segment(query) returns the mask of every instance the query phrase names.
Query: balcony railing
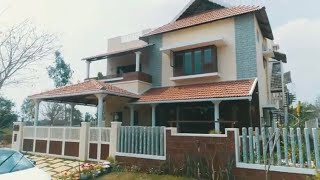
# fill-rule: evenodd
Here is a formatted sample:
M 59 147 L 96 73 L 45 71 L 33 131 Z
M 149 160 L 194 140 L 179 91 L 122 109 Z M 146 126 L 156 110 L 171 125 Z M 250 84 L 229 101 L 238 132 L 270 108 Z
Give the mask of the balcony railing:
M 104 80 L 108 82 L 128 81 L 138 80 L 149 83 L 152 83 L 152 76 L 143 72 L 129 72 L 127 73 L 119 74 L 103 76 L 99 77 L 90 78 L 90 79 L 103 80 Z

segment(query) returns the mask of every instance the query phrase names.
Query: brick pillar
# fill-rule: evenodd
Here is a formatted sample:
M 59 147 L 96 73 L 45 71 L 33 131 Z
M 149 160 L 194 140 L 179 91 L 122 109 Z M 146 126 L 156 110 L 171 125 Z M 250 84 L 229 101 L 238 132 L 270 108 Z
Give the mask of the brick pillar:
M 12 149 L 19 151 L 22 151 L 23 147 L 22 148 L 23 144 L 23 132 L 24 126 L 27 124 L 24 122 L 14 122 L 13 128 L 12 141 Z
M 118 132 L 121 126 L 121 122 L 111 122 L 111 128 L 110 137 L 109 152 L 109 156 L 114 158 L 117 150 L 118 138 Z
M 89 122 L 81 122 L 80 136 L 79 151 L 79 157 L 81 161 L 83 161 L 87 160 L 88 155 L 88 151 L 89 137 L 88 138 L 89 134 L 90 124 Z

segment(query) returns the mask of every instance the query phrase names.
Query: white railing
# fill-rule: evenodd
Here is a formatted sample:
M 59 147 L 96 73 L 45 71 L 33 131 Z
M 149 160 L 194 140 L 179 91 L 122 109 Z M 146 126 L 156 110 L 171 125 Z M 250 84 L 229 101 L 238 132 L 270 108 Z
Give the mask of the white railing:
M 295 172 L 303 174 L 315 174 L 315 169 L 320 169 L 319 142 L 318 129 L 313 128 L 311 133 L 307 127 L 302 132 L 300 128 L 292 129 L 294 128 L 285 128 L 281 129 L 277 128 L 261 128 L 261 132 L 258 127 L 253 130 L 253 128 L 242 128 L 242 136 L 239 137 L 238 145 L 236 145 L 237 163 L 237 167 L 253 169 L 260 169 L 262 170 L 270 166 L 270 171 L 289 172 Z
M 119 130 L 117 150 L 116 155 L 121 156 L 135 157 L 139 158 L 154 159 L 165 160 L 165 127 L 142 127 L 122 126 Z

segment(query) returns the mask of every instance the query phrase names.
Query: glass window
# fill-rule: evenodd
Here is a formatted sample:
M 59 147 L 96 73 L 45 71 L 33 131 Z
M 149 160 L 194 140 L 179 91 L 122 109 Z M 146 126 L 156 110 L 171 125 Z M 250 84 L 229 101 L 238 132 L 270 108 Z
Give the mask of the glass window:
M 213 60 L 212 55 L 212 49 L 210 48 L 208 48 L 204 50 L 204 62 L 205 64 L 209 64 L 212 63 L 212 58 Z
M 175 53 L 174 67 L 178 69 L 181 69 L 183 66 L 184 53 L 177 53 L 176 55 Z
M 193 66 L 192 59 L 192 52 L 186 52 L 184 55 L 184 71 L 186 75 L 189 75 L 193 73 L 193 68 L 192 64 Z
M 194 57 L 195 69 L 195 73 L 198 74 L 203 72 L 202 59 L 202 51 L 200 50 L 196 50 L 194 53 Z

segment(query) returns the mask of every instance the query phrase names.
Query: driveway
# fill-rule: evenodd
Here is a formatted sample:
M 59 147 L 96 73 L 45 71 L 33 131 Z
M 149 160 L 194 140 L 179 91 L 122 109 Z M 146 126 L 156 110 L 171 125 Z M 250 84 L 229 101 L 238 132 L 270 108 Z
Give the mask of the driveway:
M 36 166 L 41 169 L 45 171 L 49 174 L 50 174 L 53 179 L 57 179 L 58 176 L 72 169 L 77 169 L 79 166 L 80 165 L 84 163 L 85 162 L 82 162 L 74 160 L 68 160 L 57 158 L 42 156 L 30 155 L 26 155 L 26 157 L 36 162 Z

